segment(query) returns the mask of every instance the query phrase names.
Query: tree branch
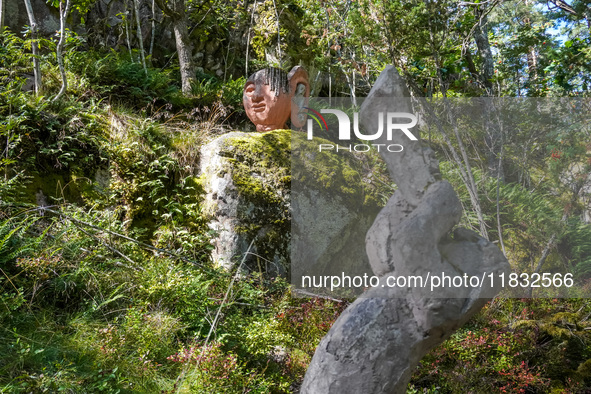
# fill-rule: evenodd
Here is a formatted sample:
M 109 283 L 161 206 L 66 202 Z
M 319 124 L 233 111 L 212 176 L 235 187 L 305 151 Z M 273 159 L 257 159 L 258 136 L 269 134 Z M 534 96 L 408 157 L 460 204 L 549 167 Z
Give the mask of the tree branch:
M 174 19 L 180 17 L 178 13 L 174 11 L 167 5 L 165 0 L 154 0 L 155 2 L 158 6 L 165 14 L 166 15 Z
M 578 15 L 576 11 L 569 5 L 565 2 L 561 0 L 550 0 L 547 2 L 554 4 L 555 6 L 572 15 Z

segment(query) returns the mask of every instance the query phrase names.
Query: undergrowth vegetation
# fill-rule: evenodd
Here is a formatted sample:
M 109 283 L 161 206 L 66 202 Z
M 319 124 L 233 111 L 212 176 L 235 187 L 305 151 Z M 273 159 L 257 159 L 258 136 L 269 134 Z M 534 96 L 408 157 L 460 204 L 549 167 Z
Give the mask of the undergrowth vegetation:
M 456 393 L 468 387 L 480 392 L 519 393 L 573 393 L 586 392 L 591 382 L 591 348 L 588 344 L 591 339 L 589 332 L 591 305 L 587 300 L 577 299 L 562 300 L 554 299 L 496 299 L 485 307 L 471 322 L 453 334 L 451 338 L 436 348 L 422 361 L 413 378 L 415 388 L 422 387 L 441 393 Z
M 3 200 L 0 241 L 2 301 L 0 343 L 0 374 L 5 391 L 76 391 L 81 385 L 86 391 L 127 392 L 177 392 L 284 392 L 301 377 L 318 341 L 345 305 L 329 301 L 292 299 L 285 281 L 252 275 L 235 282 L 229 297 L 224 297 L 232 278 L 232 273 L 213 268 L 203 259 L 196 261 L 189 260 L 188 247 L 171 250 L 158 248 L 121 234 L 125 232 L 124 224 L 116 218 L 116 212 L 85 210 L 70 205 L 48 208 L 29 208 Z

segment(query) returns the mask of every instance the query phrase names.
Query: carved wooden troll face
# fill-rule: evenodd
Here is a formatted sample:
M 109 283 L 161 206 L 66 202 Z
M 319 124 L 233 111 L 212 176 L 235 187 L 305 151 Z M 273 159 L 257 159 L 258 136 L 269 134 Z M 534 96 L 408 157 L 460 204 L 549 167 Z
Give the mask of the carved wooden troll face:
M 245 85 L 243 93 L 243 103 L 247 116 L 255 125 L 257 131 L 261 132 L 287 128 L 286 122 L 291 117 L 292 128 L 300 128 L 305 125 L 306 115 L 302 108 L 306 106 L 310 90 L 307 71 L 301 66 L 296 66 L 287 74 L 278 68 L 269 68 L 258 71 L 250 76 Z

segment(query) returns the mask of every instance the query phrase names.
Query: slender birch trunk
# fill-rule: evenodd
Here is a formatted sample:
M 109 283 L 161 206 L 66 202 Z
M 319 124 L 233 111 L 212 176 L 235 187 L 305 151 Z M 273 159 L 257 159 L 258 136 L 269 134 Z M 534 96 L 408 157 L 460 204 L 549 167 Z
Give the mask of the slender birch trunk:
M 504 243 L 502 228 L 500 217 L 500 187 L 502 168 L 502 163 L 504 151 L 503 143 L 501 143 L 501 150 L 499 156 L 498 171 L 497 175 L 496 194 L 496 208 L 497 224 L 497 228 L 500 244 L 504 255 L 506 256 L 506 251 Z
M 141 25 L 139 13 L 139 0 L 133 0 L 134 4 L 137 28 L 137 33 L 140 49 L 140 55 L 142 63 L 143 68 L 146 75 L 147 75 L 147 69 L 146 65 L 144 49 L 143 40 L 143 35 L 141 29 Z
M 472 204 L 476 212 L 479 221 L 481 236 L 488 240 L 489 238 L 487 229 L 479 199 L 477 186 L 473 175 L 471 165 L 459 132 L 459 129 L 454 117 L 452 117 L 453 128 L 457 143 L 463 158 L 468 181 L 468 189 L 473 191 L 470 194 L 472 200 Z
M 5 7 L 6 0 L 0 0 L 0 30 L 2 30 L 4 26 Z
M 30 24 L 31 28 L 31 35 L 32 43 L 31 45 L 33 57 L 34 74 L 35 90 L 36 95 L 41 95 L 42 91 L 42 80 L 40 68 L 40 63 L 38 55 L 38 27 L 30 1 L 31 0 L 24 0 Z
M 56 55 L 59 67 L 62 80 L 62 86 L 60 90 L 53 100 L 56 101 L 62 96 L 66 93 L 67 87 L 67 78 L 63 58 L 63 49 L 65 42 L 66 38 L 66 34 L 65 27 L 66 21 L 70 8 L 70 0 L 66 0 L 65 9 L 64 8 L 63 0 L 60 0 L 60 39 L 58 43 L 56 51 Z
M 151 38 L 149 52 L 149 56 L 151 57 L 153 53 L 154 40 L 155 34 L 155 21 L 156 17 L 155 4 L 155 0 L 152 0 L 152 12 L 151 31 Z
M 249 46 L 251 38 L 251 33 L 252 25 L 254 20 L 254 16 L 257 6 L 257 2 L 255 1 L 252 6 L 253 7 L 251 17 L 251 19 L 248 32 L 247 41 L 246 52 L 245 56 L 246 60 L 245 65 L 245 76 L 248 77 L 248 73 L 249 53 Z
M 128 1 L 126 0 L 125 3 L 125 24 L 124 24 L 126 35 L 127 44 L 128 50 L 130 57 L 130 61 L 134 63 L 131 46 L 130 34 L 129 32 L 131 27 L 130 26 L 128 15 L 129 11 L 128 6 Z

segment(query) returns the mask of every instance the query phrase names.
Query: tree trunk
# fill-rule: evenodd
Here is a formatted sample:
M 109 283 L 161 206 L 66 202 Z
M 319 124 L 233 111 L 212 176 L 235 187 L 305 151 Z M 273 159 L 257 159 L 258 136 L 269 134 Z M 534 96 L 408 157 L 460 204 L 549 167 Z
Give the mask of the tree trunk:
M 532 46 L 527 54 L 527 60 L 529 76 L 530 80 L 532 80 L 537 81 L 538 77 L 537 70 L 538 63 L 537 59 L 537 55 L 534 48 Z
M 155 6 L 155 2 L 156 1 L 152 0 L 152 14 L 151 29 L 150 46 L 149 50 L 150 62 L 153 52 L 154 41 L 155 35 L 155 23 L 156 15 Z
M 38 54 L 38 44 L 37 39 L 38 27 L 30 1 L 31 0 L 24 0 L 30 23 L 31 29 L 31 37 L 32 41 L 31 45 L 33 57 L 34 73 L 35 89 L 36 95 L 40 95 L 42 92 L 42 81 L 40 68 L 40 64 Z M 0 28 L 2 26 L 0 22 Z M 1 9 L 1 3 L 0 6 Z
M 551 250 L 554 246 L 556 241 L 557 233 L 553 233 L 542 252 L 542 254 L 535 268 L 534 273 L 539 273 L 549 254 Z M 533 292 L 533 287 L 528 287 L 526 291 L 526 296 L 531 299 Z
M 500 218 L 500 187 L 502 168 L 502 163 L 504 150 L 503 147 L 503 142 L 501 145 L 501 150 L 499 154 L 499 159 L 498 168 L 499 170 L 497 174 L 496 195 L 496 205 L 497 227 L 498 235 L 502 251 L 506 257 L 506 250 L 504 244 L 501 221 Z
M 351 102 L 354 107 L 357 107 L 357 104 L 355 92 L 354 82 L 352 83 L 350 78 L 346 70 L 343 70 L 343 75 L 344 75 L 348 85 L 350 92 Z M 352 73 L 354 76 L 354 69 Z
M 0 0 L 0 31 L 3 29 L 4 25 L 5 6 L 5 4 L 6 0 Z
M 127 46 L 130 58 L 130 60 L 133 64 L 134 61 L 131 46 L 130 32 L 129 32 L 131 27 L 130 26 L 129 17 L 128 12 L 129 14 L 128 5 L 128 1 L 126 0 L 125 3 L 125 16 L 124 25 L 126 36 Z
M 56 55 L 59 67 L 62 80 L 62 86 L 60 90 L 53 100 L 54 101 L 58 100 L 61 96 L 65 94 L 67 89 L 67 78 L 63 58 L 63 48 L 66 38 L 65 26 L 67 17 L 70 7 L 70 0 L 66 0 L 65 10 L 63 4 L 63 0 L 60 0 L 60 39 L 58 43 L 56 51 Z
M 182 88 L 182 92 L 185 94 L 190 94 L 192 89 L 192 85 L 195 81 L 195 70 L 192 58 L 192 46 L 189 39 L 186 18 L 180 18 L 182 19 L 173 20 L 173 28 L 175 35 L 177 49 L 179 60 Z
M 487 15 L 482 11 L 477 9 L 476 16 L 479 20 L 474 29 L 474 38 L 483 61 L 481 74 L 484 86 L 487 91 L 488 96 L 492 95 L 492 80 L 494 73 L 494 63 L 489 41 L 488 38 Z
M 553 233 L 551 237 L 546 245 L 538 262 L 534 271 L 534 273 L 539 273 L 552 248 L 554 245 L 557 237 L 557 233 Z M 531 288 L 530 287 L 529 296 L 531 296 Z
M 249 74 L 248 72 L 249 54 L 249 46 L 251 38 L 251 33 L 252 25 L 254 20 L 254 16 L 257 6 L 257 2 L 255 1 L 252 6 L 253 7 L 248 32 L 246 49 L 245 58 L 246 59 L 245 64 L 245 74 L 248 78 Z
M 465 168 L 466 179 L 464 180 L 470 195 L 471 201 L 478 218 L 481 234 L 485 239 L 489 239 L 488 233 L 478 195 L 478 190 L 472 171 L 468 156 L 460 135 L 458 126 L 453 115 L 452 114 L 451 119 L 458 146 L 462 155 L 463 161 Z M 458 165 L 462 165 L 459 159 L 455 159 L 458 161 Z
M 192 85 L 196 79 L 196 72 L 192 57 L 192 45 L 189 38 L 188 28 L 187 26 L 188 22 L 185 10 L 185 0 L 171 0 L 172 8 L 168 6 L 165 0 L 155 0 L 157 5 L 162 9 L 165 14 L 171 18 L 179 60 L 180 70 L 181 76 L 182 92 L 187 95 L 191 93 L 192 89 Z
M 493 96 L 494 61 L 488 38 L 487 11 L 478 7 L 476 10 L 476 16 L 479 20 L 474 29 L 474 38 L 482 59 L 481 76 L 485 90 L 486 90 L 485 96 Z M 484 129 L 485 133 L 485 143 L 488 149 L 487 152 L 488 175 L 498 177 L 502 180 L 505 178 L 498 157 L 501 148 L 500 145 L 502 138 L 498 129 L 493 123 L 490 118 L 492 114 L 491 108 L 486 103 L 483 107 L 485 123 Z
M 140 54 L 143 68 L 146 75 L 147 75 L 147 71 L 145 57 L 143 41 L 143 34 L 142 34 L 140 18 L 139 11 L 139 0 L 133 0 L 134 2 L 134 6 L 136 19 L 137 29 L 137 33 L 140 49 Z
M 466 48 L 466 51 L 464 56 L 466 60 L 468 69 L 469 69 L 470 73 L 473 78 L 477 78 L 480 76 L 479 75 L 471 55 L 469 48 Z

